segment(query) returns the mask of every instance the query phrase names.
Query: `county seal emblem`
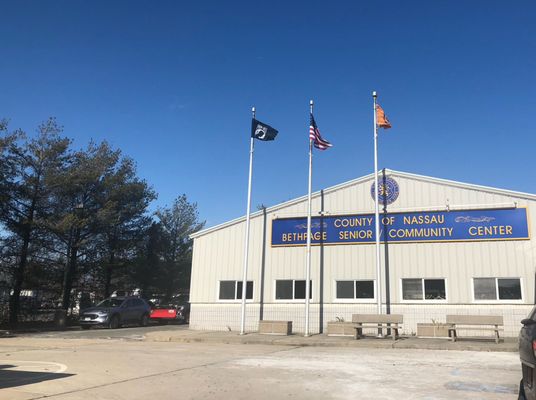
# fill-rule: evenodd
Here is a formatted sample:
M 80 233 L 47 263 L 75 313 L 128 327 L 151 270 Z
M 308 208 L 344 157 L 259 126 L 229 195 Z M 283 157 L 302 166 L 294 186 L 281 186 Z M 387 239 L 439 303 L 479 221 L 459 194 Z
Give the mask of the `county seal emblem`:
M 389 177 L 379 177 L 379 190 L 378 195 L 379 203 L 388 205 L 393 203 L 398 198 L 399 192 L 399 187 L 397 182 L 393 178 Z M 371 190 L 371 195 L 374 201 L 375 197 L 375 182 L 372 183 Z

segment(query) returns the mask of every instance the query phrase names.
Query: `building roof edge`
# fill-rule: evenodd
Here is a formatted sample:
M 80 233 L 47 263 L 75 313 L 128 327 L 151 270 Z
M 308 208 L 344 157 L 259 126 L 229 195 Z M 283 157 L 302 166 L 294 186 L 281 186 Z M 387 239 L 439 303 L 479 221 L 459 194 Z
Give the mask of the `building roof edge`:
M 386 174 L 394 175 L 411 179 L 468 189 L 481 191 L 531 200 L 536 200 L 536 195 L 523 192 L 520 192 L 480 185 L 472 184 L 446 179 L 433 177 L 389 169 L 385 169 Z M 374 172 L 367 175 L 338 184 L 312 193 L 312 198 L 320 196 L 322 192 L 325 194 L 339 190 L 357 184 L 364 182 L 374 177 Z M 263 215 L 263 212 L 273 212 L 283 208 L 291 206 L 307 200 L 308 195 L 304 195 L 297 198 L 280 203 L 270 207 L 251 213 L 250 218 L 254 218 Z M 202 230 L 189 236 L 193 239 L 241 222 L 246 220 L 246 215 L 234 219 Z

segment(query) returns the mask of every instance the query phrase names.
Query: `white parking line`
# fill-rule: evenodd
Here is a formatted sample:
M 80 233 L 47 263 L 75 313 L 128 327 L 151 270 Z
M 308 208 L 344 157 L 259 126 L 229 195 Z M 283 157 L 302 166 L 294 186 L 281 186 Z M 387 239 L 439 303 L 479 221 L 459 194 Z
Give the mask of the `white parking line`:
M 0 360 L 0 365 L 4 364 L 7 365 L 15 365 L 12 367 L 6 368 L 6 370 L 22 370 L 30 372 L 62 373 L 67 370 L 67 366 L 64 364 L 53 362 L 36 361 L 20 360 Z M 56 367 L 55 370 L 49 370 L 44 367 L 49 366 Z

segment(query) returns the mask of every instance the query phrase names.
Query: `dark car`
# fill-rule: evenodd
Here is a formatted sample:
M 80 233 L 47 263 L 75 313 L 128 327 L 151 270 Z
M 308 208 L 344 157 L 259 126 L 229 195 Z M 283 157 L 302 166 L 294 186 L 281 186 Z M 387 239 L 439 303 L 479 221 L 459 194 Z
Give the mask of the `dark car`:
M 527 318 L 522 320 L 523 327 L 521 328 L 519 336 L 519 351 L 522 367 L 522 379 L 520 383 L 519 396 L 519 400 L 536 400 L 536 307 L 534 307 Z
M 148 323 L 151 309 L 147 302 L 141 298 L 133 297 L 112 297 L 102 301 L 94 307 L 88 308 L 84 310 L 80 313 L 79 322 L 83 329 L 88 329 L 92 326 L 102 325 L 114 329 L 129 324 L 136 324 L 145 327 Z
M 188 296 L 180 295 L 170 298 L 159 298 L 151 300 L 151 312 L 150 317 L 152 321 L 156 321 L 160 323 L 171 323 L 169 322 L 185 323 L 189 323 L 190 307 Z

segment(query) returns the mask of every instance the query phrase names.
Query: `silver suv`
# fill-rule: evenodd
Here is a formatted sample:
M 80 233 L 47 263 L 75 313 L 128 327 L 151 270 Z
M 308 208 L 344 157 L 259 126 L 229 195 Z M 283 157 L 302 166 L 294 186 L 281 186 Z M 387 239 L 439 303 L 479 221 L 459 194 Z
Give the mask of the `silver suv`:
M 79 322 L 83 329 L 88 329 L 92 326 L 100 325 L 115 329 L 128 324 L 136 324 L 140 326 L 145 326 L 149 323 L 150 307 L 143 299 L 135 297 L 111 297 L 102 301 L 94 307 L 88 308 L 84 310 L 80 313 Z

